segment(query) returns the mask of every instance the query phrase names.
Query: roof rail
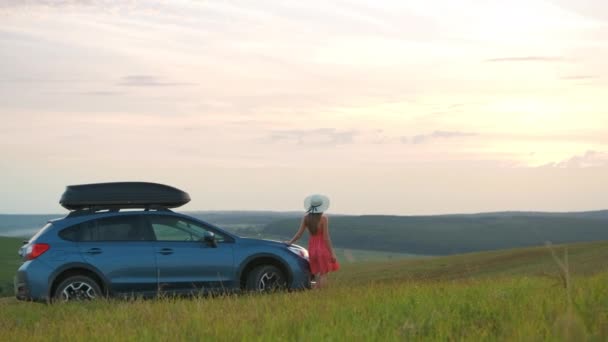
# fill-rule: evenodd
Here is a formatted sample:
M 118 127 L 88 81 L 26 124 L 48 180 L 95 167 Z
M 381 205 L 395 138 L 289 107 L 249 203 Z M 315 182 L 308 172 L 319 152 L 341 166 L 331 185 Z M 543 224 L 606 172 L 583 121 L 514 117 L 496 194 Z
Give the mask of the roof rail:
M 107 211 L 108 212 L 118 212 L 122 209 L 141 209 L 144 211 L 148 211 L 152 210 L 160 212 L 174 212 L 167 208 L 163 207 L 159 207 L 137 208 L 131 207 L 127 208 L 113 207 L 98 207 L 94 208 L 87 208 L 75 210 L 70 212 L 65 218 L 70 218 L 77 217 L 85 215 L 90 215 Z

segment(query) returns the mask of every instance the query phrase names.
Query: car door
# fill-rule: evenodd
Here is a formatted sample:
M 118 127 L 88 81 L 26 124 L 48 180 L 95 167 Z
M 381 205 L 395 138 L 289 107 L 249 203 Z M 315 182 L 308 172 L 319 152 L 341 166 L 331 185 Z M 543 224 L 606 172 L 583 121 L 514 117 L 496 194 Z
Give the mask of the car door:
M 179 216 L 165 215 L 146 215 L 156 239 L 156 255 L 158 270 L 159 286 L 162 291 L 178 293 L 190 293 L 207 292 L 213 290 L 224 290 L 232 288 L 239 284 L 235 281 L 233 246 L 231 238 L 220 233 L 205 225 Z M 204 235 L 209 232 L 215 233 L 217 243 L 214 245 L 203 241 Z
M 157 289 L 157 272 L 153 236 L 141 215 L 119 215 L 90 221 L 81 225 L 79 248 L 84 260 L 103 273 L 108 281 L 111 292 L 118 294 L 122 293 L 147 295 L 154 294 Z

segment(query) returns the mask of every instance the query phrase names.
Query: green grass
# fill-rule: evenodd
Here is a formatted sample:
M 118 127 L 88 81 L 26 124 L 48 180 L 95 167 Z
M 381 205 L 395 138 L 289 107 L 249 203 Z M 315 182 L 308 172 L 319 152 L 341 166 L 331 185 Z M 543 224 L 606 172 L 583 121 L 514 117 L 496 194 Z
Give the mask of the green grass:
M 0 300 L 0 340 L 12 341 L 63 340 L 67 341 L 96 340 L 143 340 L 147 341 L 192 340 L 266 341 L 270 340 L 321 341 L 364 340 L 391 341 L 416 340 L 464 340 L 475 341 L 518 340 L 549 340 L 606 341 L 608 336 L 608 243 L 568 245 L 568 260 L 572 274 L 570 287 L 565 286 L 559 271 L 547 248 L 524 249 L 417 260 L 399 260 L 388 262 L 346 264 L 341 271 L 332 276 L 332 287 L 319 291 L 190 299 L 165 299 L 142 301 L 104 301 L 58 305 L 19 303 L 11 299 Z M 564 246 L 555 246 L 554 250 L 563 258 Z
M 529 248 L 473 253 L 452 256 L 418 259 L 405 259 L 395 260 L 379 263 L 343 264 L 342 272 L 335 274 L 339 281 L 350 283 L 361 283 L 412 280 L 430 280 L 434 281 L 481 278 L 490 278 L 498 276 L 529 276 L 554 277 L 559 274 L 559 269 L 551 254 L 549 247 L 534 247 Z M 566 248 L 570 265 L 570 272 L 575 275 L 591 275 L 602 272 L 608 272 L 608 241 L 601 242 L 583 243 L 550 246 L 562 259 Z
M 140 340 L 144 341 L 193 340 L 265 341 L 270 340 L 320 340 L 324 341 L 361 340 L 395 341 L 400 340 L 577 340 L 591 340 L 604 341 L 608 336 L 608 273 L 574 279 L 573 302 L 569 304 L 565 290 L 548 279 L 523 277 L 515 277 L 452 282 L 409 281 L 361 286 L 340 284 L 326 290 L 258 296 L 235 296 L 215 298 L 141 301 L 127 302 L 106 301 L 49 306 L 29 303 L 3 303 L 0 312 L 0 339 L 8 341 L 60 340 L 65 341 L 100 340 Z
M 338 260 L 342 265 L 346 264 L 368 262 L 389 261 L 394 260 L 423 258 L 428 256 L 417 255 L 404 253 L 366 250 L 339 248 L 335 248 L 335 252 Z
M 22 245 L 22 239 L 0 237 L 0 297 L 4 296 L 13 295 L 13 278 L 21 262 L 21 260 L 18 254 L 18 250 Z

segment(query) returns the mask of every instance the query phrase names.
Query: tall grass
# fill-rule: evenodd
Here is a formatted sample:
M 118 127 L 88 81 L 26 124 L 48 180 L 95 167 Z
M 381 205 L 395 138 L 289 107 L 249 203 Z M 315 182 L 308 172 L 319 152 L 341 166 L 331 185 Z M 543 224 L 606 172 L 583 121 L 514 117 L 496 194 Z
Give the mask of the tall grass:
M 576 278 L 576 286 L 572 290 L 572 311 L 569 305 L 565 289 L 550 279 L 539 277 L 499 277 L 492 279 L 448 281 L 406 281 L 398 283 L 379 283 L 363 285 L 336 284 L 326 290 L 266 295 L 251 295 L 210 298 L 150 300 L 146 301 L 101 301 L 89 303 L 72 303 L 51 306 L 28 303 L 2 303 L 0 310 L 0 341 L 22 341 L 51 340 L 74 341 L 140 340 L 153 341 L 182 340 L 225 340 L 240 341 L 295 340 L 320 340 L 327 341 L 360 340 L 396 341 L 409 340 L 489 340 L 590 340 L 605 341 L 608 337 L 608 272 L 593 276 Z

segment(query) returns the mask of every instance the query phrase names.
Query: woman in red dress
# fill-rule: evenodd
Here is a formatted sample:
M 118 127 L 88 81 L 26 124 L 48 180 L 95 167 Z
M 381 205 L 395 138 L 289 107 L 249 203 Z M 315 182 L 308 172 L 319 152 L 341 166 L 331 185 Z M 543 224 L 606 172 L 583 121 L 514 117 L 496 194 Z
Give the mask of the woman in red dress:
M 330 237 L 328 219 L 323 213 L 329 208 L 329 198 L 322 195 L 311 195 L 305 199 L 304 204 L 307 213 L 303 218 L 298 231 L 292 239 L 286 243 L 290 245 L 297 241 L 303 234 L 305 230 L 309 231 L 310 235 L 308 251 L 309 251 L 309 261 L 311 272 L 315 277 L 317 288 L 324 287 L 327 285 L 327 274 L 333 271 L 337 271 L 339 267 Z

